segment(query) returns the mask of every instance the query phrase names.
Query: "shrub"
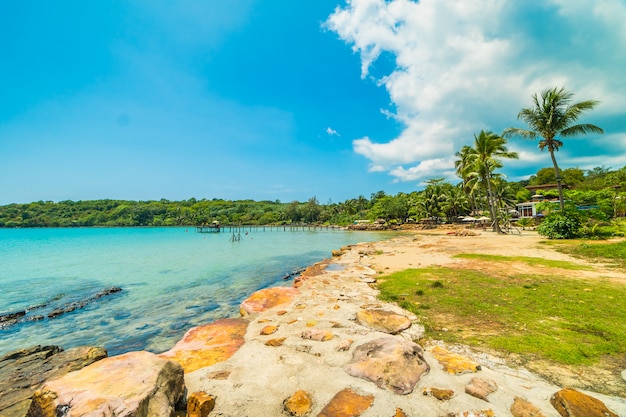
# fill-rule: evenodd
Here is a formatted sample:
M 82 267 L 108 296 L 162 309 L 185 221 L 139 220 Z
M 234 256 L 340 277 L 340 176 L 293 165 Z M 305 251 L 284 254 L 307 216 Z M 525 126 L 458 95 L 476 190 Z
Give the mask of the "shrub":
M 574 211 L 570 211 L 566 210 L 565 212 L 553 212 L 548 215 L 537 229 L 537 231 L 540 235 L 545 236 L 550 239 L 574 239 L 582 236 L 582 227 L 580 215 Z

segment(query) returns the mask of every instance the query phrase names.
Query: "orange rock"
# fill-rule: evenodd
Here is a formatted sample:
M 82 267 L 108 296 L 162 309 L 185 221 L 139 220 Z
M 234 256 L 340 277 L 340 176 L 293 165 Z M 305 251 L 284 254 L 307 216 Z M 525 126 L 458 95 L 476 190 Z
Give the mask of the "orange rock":
M 308 329 L 303 331 L 301 335 L 302 339 L 308 339 L 320 341 L 324 342 L 330 340 L 334 338 L 334 334 L 332 332 L 328 331 L 312 329 Z
M 396 408 L 396 413 L 395 411 L 394 417 L 407 417 L 403 410 L 399 408 Z
M 248 322 L 243 319 L 222 319 L 210 324 L 196 327 L 189 330 L 185 335 L 172 349 L 159 355 L 160 357 L 173 360 L 179 363 L 187 373 L 221 362 L 231 357 L 243 344 Z
M 433 356 L 440 362 L 446 372 L 454 374 L 474 373 L 481 369 L 479 364 L 467 358 L 449 351 L 439 346 L 435 346 L 430 351 Z
M 350 389 L 344 389 L 335 395 L 319 414 L 318 417 L 358 417 L 373 404 L 374 399 L 374 395 L 360 395 Z
M 369 309 L 362 309 L 357 312 L 356 319 L 362 325 L 369 327 L 375 330 L 391 334 L 396 334 L 410 327 L 412 323 L 407 317 L 387 310 Z
M 603 402 L 595 398 L 570 388 L 566 388 L 557 392 L 551 397 L 550 402 L 559 413 L 564 417 L 618 417 L 618 415 L 608 409 Z
M 513 404 L 511 406 L 510 410 L 513 417 L 546 417 L 538 408 L 528 401 L 520 397 L 515 397 Z
M 300 292 L 297 288 L 289 287 L 274 287 L 272 288 L 268 288 L 255 292 L 242 303 L 240 307 L 240 312 L 242 316 L 258 313 L 262 312 L 279 305 L 291 302 L 295 296 L 300 294 Z
M 289 324 L 293 324 L 297 322 L 299 320 L 295 319 L 291 319 L 293 320 L 290 320 L 286 323 Z
M 278 326 L 272 325 L 268 325 L 264 327 L 263 328 L 260 332 L 261 335 L 269 335 L 274 333 L 278 330 Z
M 215 405 L 215 398 L 207 393 L 201 391 L 192 393 L 188 398 L 187 405 L 187 417 L 207 417 L 212 410 L 214 409 Z
M 277 315 L 280 316 L 287 314 L 288 311 L 286 310 L 281 310 L 277 312 Z
M 482 378 L 474 377 L 470 381 L 465 387 L 465 393 L 488 402 L 488 397 L 491 393 L 495 392 L 498 388 L 497 384 L 492 380 Z
M 290 397 L 284 401 L 284 409 L 290 416 L 299 417 L 307 416 L 310 412 L 312 407 L 312 399 L 309 393 L 303 390 L 299 390 Z
M 280 338 L 271 339 L 266 342 L 265 343 L 266 346 L 277 347 L 282 346 L 283 342 L 287 339 L 284 337 Z
M 441 401 L 447 401 L 451 399 L 454 395 L 454 391 L 450 389 L 441 389 L 432 387 L 430 388 L 424 389 L 423 394 L 426 396 L 431 396 Z

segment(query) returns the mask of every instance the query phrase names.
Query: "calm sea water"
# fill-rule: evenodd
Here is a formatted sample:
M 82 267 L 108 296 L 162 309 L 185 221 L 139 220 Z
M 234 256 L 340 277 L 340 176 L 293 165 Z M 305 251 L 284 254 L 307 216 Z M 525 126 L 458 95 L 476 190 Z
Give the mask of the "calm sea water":
M 13 350 L 34 345 L 58 345 L 68 348 L 81 345 L 103 346 L 113 355 L 133 350 L 166 351 L 190 328 L 222 318 L 237 316 L 240 302 L 260 288 L 292 284 L 283 277 L 294 270 L 328 258 L 332 250 L 347 244 L 384 239 L 384 234 L 333 230 L 303 231 L 251 231 L 241 234 L 241 241 L 232 242 L 230 233 L 208 234 L 195 233 L 192 228 L 79 228 L 75 229 L 0 229 L 0 314 L 27 310 L 27 314 L 15 325 L 0 329 L 0 355 Z M 52 310 L 90 301 L 83 307 L 54 318 L 47 317 Z M 95 299 L 95 294 L 115 286 L 121 287 L 122 291 Z M 45 318 L 38 320 L 26 320 L 37 316 Z

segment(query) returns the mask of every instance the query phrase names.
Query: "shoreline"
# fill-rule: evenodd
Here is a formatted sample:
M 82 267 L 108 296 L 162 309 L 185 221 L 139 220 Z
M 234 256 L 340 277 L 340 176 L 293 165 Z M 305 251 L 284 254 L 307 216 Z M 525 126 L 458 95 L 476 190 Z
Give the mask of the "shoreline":
M 378 241 L 357 243 L 332 251 L 332 256 L 308 267 L 288 286 L 269 287 L 252 293 L 240 306 L 241 317 L 223 319 L 190 329 L 180 341 L 168 351 L 153 356 L 182 365 L 187 399 L 203 392 L 213 403 L 209 416 L 352 416 L 375 417 L 393 416 L 452 417 L 469 416 L 560 417 L 552 404 L 553 397 L 572 385 L 584 395 L 602 402 L 617 416 L 626 417 L 626 396 L 605 395 L 575 387 L 580 375 L 572 374 L 568 383 L 557 384 L 509 361 L 459 344 L 451 345 L 433 339 L 423 344 L 424 329 L 416 316 L 394 304 L 379 301 L 375 282 L 380 275 L 410 268 L 468 262 L 452 256 L 459 253 L 472 253 L 543 257 L 583 264 L 587 263 L 538 245 L 541 239 L 534 231 L 518 235 L 496 235 L 489 232 L 470 234 L 450 233 L 451 229 L 405 230 L 396 236 Z M 355 359 L 366 347 L 381 342 L 412 349 L 410 356 L 422 367 L 417 379 L 408 380 L 417 372 L 408 372 L 406 363 L 390 375 L 372 377 L 370 373 L 382 367 L 370 361 L 379 348 L 370 350 L 365 361 L 355 363 Z M 626 274 L 591 264 L 595 270 L 579 274 L 609 274 L 626 285 Z M 512 408 L 520 402 L 542 414 L 521 414 Z M 486 384 L 494 390 L 480 395 L 473 392 L 476 381 Z M 328 411 L 341 406 L 360 407 L 359 411 L 332 414 Z M 307 398 L 306 408 L 295 410 L 292 405 Z M 123 355 L 100 360 L 116 363 Z M 407 357 L 407 353 L 399 353 L 400 361 Z M 377 319 L 376 314 L 383 314 L 383 320 Z M 148 352 L 129 352 L 133 355 Z
M 185 379 L 189 392 L 203 391 L 214 397 L 216 415 L 283 415 L 283 402 L 300 389 L 312 396 L 311 415 L 317 415 L 333 396 L 347 387 L 361 394 L 373 396 L 373 404 L 360 416 L 391 416 L 398 407 L 408 416 L 440 417 L 449 413 L 459 413 L 490 409 L 498 416 L 510 415 L 510 408 L 515 398 L 523 398 L 541 409 L 546 416 L 558 416 L 550 402 L 551 396 L 562 388 L 523 368 L 509 366 L 503 359 L 477 352 L 463 345 L 449 345 L 435 341 L 424 347 L 424 358 L 431 368 L 409 395 L 398 395 L 367 380 L 350 376 L 345 370 L 356 347 L 387 334 L 360 324 L 355 318 L 363 308 L 381 309 L 407 316 L 413 325 L 395 336 L 409 340 L 421 339 L 423 331 L 417 317 L 395 305 L 381 302 L 371 284 L 381 272 L 387 273 L 409 268 L 460 262 L 451 256 L 459 252 L 502 253 L 505 247 L 502 243 L 507 240 L 515 255 L 544 256 L 581 263 L 566 255 L 534 247 L 541 239 L 533 231 L 523 235 L 498 236 L 483 232 L 472 236 L 447 235 L 448 229 L 409 233 L 381 241 L 360 243 L 341 249 L 341 254 L 311 266 L 303 274 L 303 279 L 296 282 L 299 294 L 289 301 L 248 316 L 249 323 L 242 346 L 228 359 L 186 374 Z M 480 364 L 481 371 L 456 374 L 446 373 L 432 351 L 437 345 Z M 486 402 L 464 394 L 465 385 L 476 376 L 494 381 L 499 388 Z M 626 399 L 580 390 L 602 401 L 621 416 L 626 416 Z M 423 390 L 432 388 L 451 389 L 456 393 L 450 401 L 442 401 L 424 395 Z M 315 331 L 330 333 L 327 340 L 304 337 Z M 263 334 L 268 325 L 274 328 L 271 334 Z M 267 342 L 281 340 L 277 347 Z M 525 245 L 520 245 L 520 239 L 525 239 Z

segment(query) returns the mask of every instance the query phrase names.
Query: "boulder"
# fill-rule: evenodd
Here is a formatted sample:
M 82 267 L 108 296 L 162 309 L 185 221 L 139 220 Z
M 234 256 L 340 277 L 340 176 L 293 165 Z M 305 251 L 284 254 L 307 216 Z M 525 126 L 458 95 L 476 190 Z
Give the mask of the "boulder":
M 335 395 L 331 400 L 318 415 L 318 417 L 358 417 L 372 405 L 374 401 L 374 396 L 370 395 L 361 395 L 350 389 L 344 389 Z
M 412 323 L 406 316 L 387 310 L 371 309 L 362 309 L 357 312 L 356 318 L 359 323 L 374 330 L 390 334 L 396 334 L 410 327 Z
M 472 360 L 457 354 L 451 352 L 439 346 L 435 346 L 429 351 L 443 367 L 444 371 L 453 374 L 475 373 L 482 368 L 479 364 Z
M 346 372 L 353 376 L 370 380 L 380 387 L 388 389 L 397 394 L 407 394 L 411 393 L 423 374 L 431 369 L 424 359 L 422 348 L 417 344 L 393 337 L 384 337 L 366 343 L 355 348 L 351 362 L 346 367 Z
M 56 346 L 37 346 L 15 351 L 0 357 L 0 417 L 21 417 L 25 416 L 30 406 L 32 396 L 42 385 L 46 380 L 61 377 L 69 372 L 76 371 L 106 357 L 107 353 L 104 348 L 94 347 L 78 347 L 66 350 Z
M 162 358 L 171 359 L 179 363 L 187 373 L 224 361 L 232 356 L 245 342 L 244 338 L 248 325 L 248 321 L 239 318 L 237 319 L 221 319 L 209 324 L 190 329 L 178 343 L 170 350 L 159 355 Z
M 244 301 L 242 303 L 240 307 L 240 312 L 242 316 L 250 315 L 262 312 L 282 304 L 290 303 L 296 295 L 301 294 L 298 289 L 291 287 L 274 287 L 257 291 L 254 293 Z
M 80 370 L 46 382 L 34 395 L 27 417 L 89 416 L 168 417 L 174 415 L 175 404 L 181 399 L 184 391 L 184 376 L 182 367 L 174 361 L 163 359 L 150 352 L 140 351 L 103 359 Z
M 607 408 L 603 402 L 593 397 L 570 388 L 564 388 L 553 395 L 550 400 L 555 409 L 564 417 L 618 417 L 618 415 Z

